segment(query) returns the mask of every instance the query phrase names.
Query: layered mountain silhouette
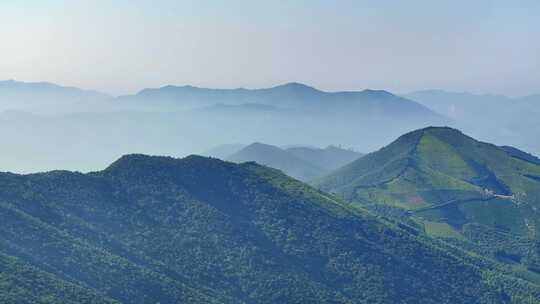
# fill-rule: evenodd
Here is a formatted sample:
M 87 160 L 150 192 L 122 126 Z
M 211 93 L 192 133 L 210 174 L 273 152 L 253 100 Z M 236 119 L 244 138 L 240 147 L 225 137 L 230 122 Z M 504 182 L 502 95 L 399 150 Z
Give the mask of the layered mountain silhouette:
M 242 148 L 226 157 L 224 159 L 238 163 L 252 161 L 274 168 L 278 169 L 291 176 L 303 181 L 309 181 L 322 176 L 362 156 L 362 154 L 354 151 L 347 150 L 333 146 L 328 147 L 323 149 L 319 148 L 305 147 L 300 146 L 287 148 L 282 148 L 266 144 L 259 143 L 255 143 Z M 230 146 L 221 146 L 224 149 Z M 217 152 L 220 152 L 219 147 Z
M 306 303 L 525 303 L 540 296 L 539 286 L 499 269 L 497 265 L 423 236 L 421 232 L 411 227 L 382 220 L 269 168 L 250 163 L 239 165 L 215 159 L 193 156 L 182 159 L 127 154 L 102 171 L 86 174 L 64 171 L 25 175 L 0 173 L 0 300 L 6 303 Z
M 122 155 L 135 152 L 160 155 L 183 156 L 207 150 L 219 143 L 234 142 L 248 143 L 257 142 L 267 142 L 282 146 L 293 143 L 322 147 L 337 143 L 365 151 L 373 151 L 404 132 L 433 124 L 443 124 L 446 118 L 413 101 L 397 96 L 385 91 L 369 90 L 353 92 L 326 92 L 298 83 L 292 83 L 264 89 L 209 89 L 190 86 L 170 86 L 154 89 L 145 89 L 135 95 L 112 97 L 97 93 L 45 83 L 25 83 L 9 81 L 0 85 L 0 135 L 5 147 L 0 160 L 0 170 L 24 173 L 60 169 L 87 171 L 98 170 Z M 359 136 L 363 138 L 361 143 L 357 140 Z M 2 99 L 7 102 L 2 108 Z
M 540 261 L 537 245 L 540 228 L 540 166 L 537 158 L 515 148 L 501 147 L 475 140 L 454 129 L 442 127 L 431 127 L 405 134 L 389 145 L 376 152 L 369 154 L 317 181 L 320 189 L 338 194 L 348 200 L 365 205 L 387 206 L 406 209 L 409 216 L 421 221 L 427 230 L 435 235 L 460 239 L 464 237 L 480 246 L 479 250 L 501 256 L 506 260 L 509 255 L 512 261 L 527 264 L 531 270 L 537 271 Z M 493 242 L 493 235 L 497 235 L 498 243 Z
M 201 106 L 219 104 L 227 105 L 262 104 L 291 109 L 308 109 L 312 111 L 326 110 L 339 111 L 364 111 L 363 115 L 384 115 L 403 118 L 422 116 L 426 119 L 442 119 L 438 115 L 419 104 L 406 98 L 400 97 L 383 90 L 346 91 L 342 92 L 325 92 L 300 83 L 289 83 L 275 87 L 260 89 L 218 89 L 202 88 L 191 86 L 169 86 L 153 89 L 144 89 L 135 95 L 123 96 L 119 99 L 125 102 L 161 103 L 170 105 L 189 106 Z
M 14 111 L 45 112 L 49 114 L 56 112 L 61 113 L 78 111 L 99 110 L 111 97 L 105 94 L 95 91 L 79 89 L 80 88 L 62 86 L 46 82 L 24 82 L 12 80 L 0 81 L 0 111 Z
M 311 162 L 305 160 L 294 155 L 294 154 L 275 146 L 259 143 L 254 143 L 227 157 L 227 160 L 238 163 L 253 161 L 282 171 L 291 176 L 300 180 L 307 181 L 326 174 L 326 170 Z

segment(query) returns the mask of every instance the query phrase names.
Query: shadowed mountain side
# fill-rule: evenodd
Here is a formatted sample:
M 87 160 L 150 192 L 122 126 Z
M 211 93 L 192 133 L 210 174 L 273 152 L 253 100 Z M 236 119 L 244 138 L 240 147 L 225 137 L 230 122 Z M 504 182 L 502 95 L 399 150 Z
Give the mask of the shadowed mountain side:
M 22 82 L 11 80 L 0 81 L 0 112 L 5 111 L 27 111 L 37 113 L 45 113 L 49 114 L 68 113 L 86 111 L 109 111 L 113 106 L 112 97 L 99 92 L 71 87 L 67 87 L 45 82 Z
M 334 146 L 329 146 L 323 149 L 297 146 L 285 149 L 297 157 L 309 162 L 317 165 L 329 171 L 334 170 L 347 164 L 363 156 L 364 154 L 355 151 L 349 150 Z
M 327 173 L 363 156 L 363 154 L 355 151 L 349 150 L 334 146 L 329 146 L 325 148 L 307 147 L 300 145 L 293 145 L 290 147 L 279 147 L 257 143 L 249 146 L 238 144 L 226 144 L 215 147 L 201 154 L 226 160 L 228 159 L 236 162 L 255 161 L 282 170 L 290 175 L 298 178 L 305 179 L 306 177 L 301 174 L 295 174 L 293 168 L 297 168 L 302 165 L 305 169 L 304 172 L 313 172 L 317 177 L 324 173 Z
M 297 157 L 291 153 L 278 147 L 260 143 L 254 143 L 229 156 L 226 160 L 238 163 L 254 161 L 260 164 L 281 170 L 287 174 L 302 181 L 308 181 L 321 176 L 327 171 L 313 163 L 309 162 Z

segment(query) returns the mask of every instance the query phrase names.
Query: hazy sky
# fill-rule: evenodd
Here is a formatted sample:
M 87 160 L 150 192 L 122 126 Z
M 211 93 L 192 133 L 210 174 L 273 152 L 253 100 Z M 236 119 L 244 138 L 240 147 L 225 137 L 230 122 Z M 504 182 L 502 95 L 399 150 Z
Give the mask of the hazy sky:
M 155 87 L 167 84 L 188 84 L 213 87 L 263 87 L 291 81 L 303 82 L 327 90 L 376 88 L 400 92 L 429 88 L 517 95 L 540 93 L 540 1 L 489 1 L 485 0 L 447 1 L 359 1 L 319 1 L 315 0 L 295 1 L 242 1 L 90 0 L 86 1 L 0 0 L 0 79 L 13 79 L 25 81 L 45 81 L 100 90 L 112 94 L 132 93 L 144 87 Z

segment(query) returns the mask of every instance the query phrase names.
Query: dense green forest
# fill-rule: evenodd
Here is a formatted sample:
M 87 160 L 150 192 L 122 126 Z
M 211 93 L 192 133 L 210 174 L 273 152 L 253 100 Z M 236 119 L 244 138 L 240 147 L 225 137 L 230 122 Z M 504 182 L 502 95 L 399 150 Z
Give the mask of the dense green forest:
M 252 163 L 235 164 L 215 159 L 196 156 L 179 159 L 128 154 L 103 171 L 86 174 L 63 171 L 26 175 L 0 173 L 0 300 L 4 303 L 538 303 L 540 287 L 531 280 L 520 278 L 490 260 L 469 254 L 452 245 L 429 238 L 414 226 L 378 217 L 290 178 L 278 171 Z

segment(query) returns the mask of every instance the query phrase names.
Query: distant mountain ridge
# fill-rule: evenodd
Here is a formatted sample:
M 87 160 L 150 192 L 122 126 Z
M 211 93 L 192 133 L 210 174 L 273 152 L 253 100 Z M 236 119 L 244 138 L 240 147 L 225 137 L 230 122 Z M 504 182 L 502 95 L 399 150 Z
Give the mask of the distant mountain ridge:
M 292 83 L 265 89 L 202 89 L 191 86 L 179 87 L 169 86 L 159 89 L 144 90 L 136 95 L 96 100 L 78 96 L 67 98 L 42 98 L 46 95 L 32 94 L 39 97 L 28 102 L 22 97 L 8 100 L 5 107 L 0 103 L 0 136 L 4 141 L 6 148 L 0 161 L 0 169 L 18 172 L 33 172 L 60 168 L 83 171 L 96 170 L 123 154 L 135 152 L 176 156 L 183 156 L 199 152 L 224 141 L 249 143 L 256 142 L 268 142 L 280 146 L 290 143 L 301 143 L 319 147 L 339 143 L 359 150 L 372 151 L 404 132 L 433 124 L 444 124 L 445 118 L 412 101 L 394 95 L 385 91 L 368 90 L 357 92 L 326 92 L 298 83 Z M 42 151 L 41 155 L 35 155 L 32 161 L 24 161 L 20 154 L 38 150 Z M 97 152 L 90 152 L 95 147 Z
M 285 107 L 303 107 L 341 109 L 355 107 L 368 108 L 372 111 L 383 113 L 387 112 L 393 115 L 425 115 L 431 117 L 437 116 L 425 107 L 415 102 L 392 94 L 383 90 L 346 91 L 336 92 L 325 92 L 300 83 L 288 83 L 269 88 L 257 89 L 220 89 L 202 88 L 191 86 L 168 86 L 152 89 L 145 89 L 134 95 L 121 96 L 119 99 L 123 101 L 141 101 L 150 100 L 154 102 L 177 103 L 185 103 L 202 106 L 218 103 L 234 105 L 256 103 Z
M 8 110 L 15 111 L 34 111 L 52 113 L 56 112 L 61 113 L 68 111 L 85 111 L 94 108 L 99 109 L 103 103 L 113 98 L 106 94 L 91 90 L 85 90 L 74 87 L 68 87 L 46 82 L 23 82 L 12 80 L 5 81 L 0 81 L 0 111 L 4 111 Z
M 15 98 L 22 99 L 21 102 L 28 102 L 30 101 L 37 102 L 41 99 L 47 99 L 52 98 L 61 99 L 65 101 L 87 101 L 108 99 L 113 97 L 97 91 L 81 89 L 76 87 L 61 86 L 53 83 L 43 82 L 24 82 L 12 80 L 6 80 L 4 81 L 0 81 L 0 101 L 6 101 Z
M 309 181 L 321 176 L 356 159 L 360 158 L 363 154 L 353 151 L 347 150 L 333 146 L 322 149 L 318 148 L 297 146 L 288 148 L 282 148 L 275 146 L 259 143 L 253 143 L 253 144 L 243 147 L 228 155 L 223 159 L 235 162 L 245 162 L 252 161 L 278 169 L 291 176 L 299 179 L 303 181 Z M 224 146 L 224 150 L 228 150 L 231 146 Z M 222 149 L 218 149 L 217 154 L 221 153 Z
M 254 143 L 243 148 L 239 151 L 227 157 L 226 160 L 238 163 L 253 161 L 282 171 L 291 176 L 300 180 L 307 181 L 323 175 L 326 171 L 322 168 L 314 164 L 297 157 L 293 154 L 286 151 L 278 147 L 260 143 Z

